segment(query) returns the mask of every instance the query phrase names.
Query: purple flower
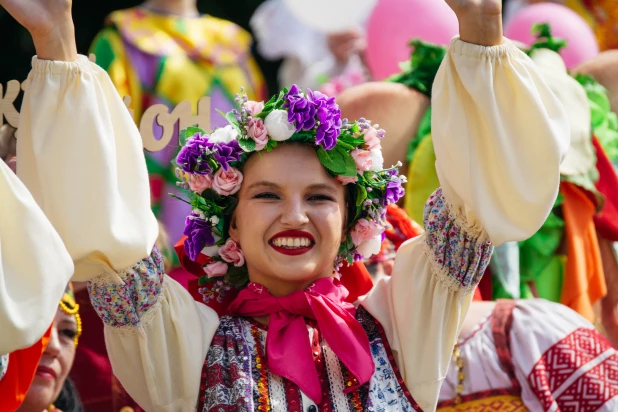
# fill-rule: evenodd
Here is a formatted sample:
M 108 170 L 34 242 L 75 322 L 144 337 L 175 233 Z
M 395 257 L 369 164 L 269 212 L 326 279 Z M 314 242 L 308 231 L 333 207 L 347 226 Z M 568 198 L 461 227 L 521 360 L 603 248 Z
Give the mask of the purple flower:
M 335 147 L 342 127 L 341 112 L 338 106 L 335 102 L 335 98 L 330 98 L 319 92 L 314 92 L 307 88 L 307 94 L 301 95 L 300 89 L 294 84 L 285 96 L 286 103 L 282 106 L 288 110 L 288 121 L 295 123 L 297 132 L 301 130 L 313 130 L 317 124 L 316 135 L 316 144 L 321 146 L 326 150 L 330 150 Z
M 209 222 L 202 219 L 196 213 L 191 213 L 186 219 L 184 233 L 187 237 L 184 242 L 185 251 L 192 261 L 196 261 L 200 253 L 205 246 L 211 246 L 215 244 L 215 240 Z
M 228 143 L 224 143 L 208 144 L 209 149 L 214 151 L 213 157 L 221 166 L 225 171 L 229 171 L 229 162 L 240 161 L 242 153 L 245 153 L 239 145 L 238 141 L 233 140 Z
M 176 161 L 183 171 L 188 173 L 204 175 L 212 173 L 212 169 L 204 159 L 203 157 L 204 150 L 208 144 L 208 136 L 201 136 L 197 133 L 187 140 L 185 145 L 182 148 L 177 156 Z
M 288 122 L 295 123 L 297 132 L 301 130 L 310 130 L 314 128 L 316 123 L 315 114 L 316 116 L 316 107 L 314 103 L 306 97 L 300 94 L 301 92 L 299 88 L 294 84 L 289 91 L 283 98 L 287 101 L 282 106 L 288 110 Z
M 316 144 L 321 146 L 326 150 L 330 150 L 335 147 L 342 127 L 341 112 L 338 106 L 335 102 L 335 98 L 330 98 L 319 92 L 315 92 L 309 91 L 310 98 L 314 103 L 316 107 L 316 114 L 319 124 L 316 133 Z
M 405 192 L 401 184 L 401 180 L 397 177 L 387 183 L 386 188 L 385 197 L 382 203 L 385 206 L 389 204 L 393 204 L 397 203 L 399 199 L 403 196 Z

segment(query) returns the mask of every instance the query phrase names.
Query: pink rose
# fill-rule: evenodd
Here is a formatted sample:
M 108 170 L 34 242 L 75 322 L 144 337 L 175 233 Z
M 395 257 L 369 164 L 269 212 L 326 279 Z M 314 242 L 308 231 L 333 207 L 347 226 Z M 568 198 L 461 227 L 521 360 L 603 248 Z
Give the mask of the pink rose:
M 204 272 L 207 274 L 208 278 L 218 277 L 223 276 L 227 273 L 228 269 L 228 265 L 223 262 L 217 261 L 209 264 L 204 267 L 203 268 Z
M 249 121 L 248 126 L 247 133 L 249 137 L 253 139 L 256 143 L 256 150 L 258 151 L 263 149 L 266 145 L 268 141 L 268 135 L 267 130 L 262 119 L 254 118 Z
M 243 180 L 243 176 L 241 172 L 233 167 L 229 167 L 227 173 L 222 167 L 215 173 L 214 178 L 212 183 L 212 187 L 219 195 L 223 196 L 227 196 L 232 195 L 238 192 L 241 186 Z
M 190 174 L 189 176 L 188 183 L 191 190 L 196 193 L 201 193 L 208 188 L 212 187 L 212 175 L 206 175 Z
M 219 256 L 225 261 L 229 263 L 233 263 L 235 267 L 240 267 L 244 265 L 245 260 L 244 255 L 238 244 L 232 239 L 228 239 L 224 245 L 219 249 Z
M 361 173 L 368 170 L 372 167 L 372 158 L 370 152 L 366 150 L 359 149 L 355 149 L 350 153 L 354 159 L 356 163 L 357 171 Z
M 247 101 L 243 106 L 247 109 L 250 110 L 250 115 L 253 117 L 259 114 L 263 111 L 264 107 L 264 102 Z
M 342 176 L 337 176 L 336 179 L 344 185 L 355 183 L 358 181 L 358 177 L 356 176 L 352 177 Z
M 370 127 L 370 128 L 366 130 L 364 136 L 363 136 L 365 143 L 365 149 L 370 150 L 381 147 L 381 142 L 377 131 L 374 127 Z
M 371 221 L 364 219 L 360 219 L 357 223 L 353 229 L 350 234 L 352 238 L 353 243 L 357 246 L 361 245 L 364 242 L 374 238 L 379 235 L 383 232 L 384 228 L 373 221 Z

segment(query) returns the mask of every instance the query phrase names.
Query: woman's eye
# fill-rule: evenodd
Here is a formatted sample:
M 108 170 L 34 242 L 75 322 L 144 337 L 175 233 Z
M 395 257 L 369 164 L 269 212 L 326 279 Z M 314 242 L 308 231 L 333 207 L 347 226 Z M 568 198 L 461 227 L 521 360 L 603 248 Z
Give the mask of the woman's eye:
M 77 331 L 73 329 L 64 329 L 60 331 L 60 333 L 61 335 L 67 337 L 71 339 L 74 339 L 77 334 Z
M 310 201 L 334 201 L 334 200 L 331 196 L 325 195 L 312 195 L 307 199 Z
M 254 196 L 254 199 L 278 199 L 279 197 L 273 193 L 267 192 L 263 193 L 260 193 Z

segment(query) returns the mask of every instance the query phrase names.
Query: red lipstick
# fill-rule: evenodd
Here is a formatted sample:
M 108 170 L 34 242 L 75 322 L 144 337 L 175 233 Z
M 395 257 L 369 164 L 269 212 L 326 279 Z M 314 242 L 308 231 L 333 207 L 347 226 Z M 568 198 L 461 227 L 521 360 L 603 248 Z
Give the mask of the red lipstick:
M 45 366 L 39 365 L 36 371 L 36 376 L 43 378 L 43 379 L 54 380 L 58 377 L 55 371 L 51 368 Z
M 269 244 L 273 249 L 282 254 L 290 256 L 296 256 L 301 255 L 310 251 L 313 247 L 315 242 L 314 238 L 312 234 L 308 232 L 297 230 L 289 230 L 280 232 L 275 235 L 270 239 Z M 308 246 L 300 247 L 294 247 L 292 248 L 284 246 L 276 246 L 273 241 L 278 238 L 305 238 L 309 239 L 312 243 Z

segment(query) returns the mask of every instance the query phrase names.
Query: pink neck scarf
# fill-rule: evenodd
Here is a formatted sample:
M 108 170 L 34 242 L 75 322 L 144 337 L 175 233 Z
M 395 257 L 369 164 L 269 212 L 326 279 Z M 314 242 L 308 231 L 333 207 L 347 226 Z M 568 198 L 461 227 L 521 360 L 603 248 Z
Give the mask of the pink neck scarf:
M 320 279 L 303 291 L 299 291 L 284 297 L 274 297 L 261 285 L 251 282 L 231 304 L 227 311 L 229 315 L 251 317 L 270 316 L 266 344 L 266 354 L 267 364 L 271 372 L 288 379 L 296 384 L 310 399 L 319 404 L 323 398 L 318 374 L 314 362 L 306 324 L 304 318 L 316 319 L 319 330 L 330 347 L 356 379 L 356 384 L 346 388 L 346 393 L 355 389 L 369 381 L 374 372 L 374 364 L 370 351 L 368 338 L 363 328 L 354 316 L 356 310 L 352 304 L 343 302 L 348 292 L 334 277 Z

